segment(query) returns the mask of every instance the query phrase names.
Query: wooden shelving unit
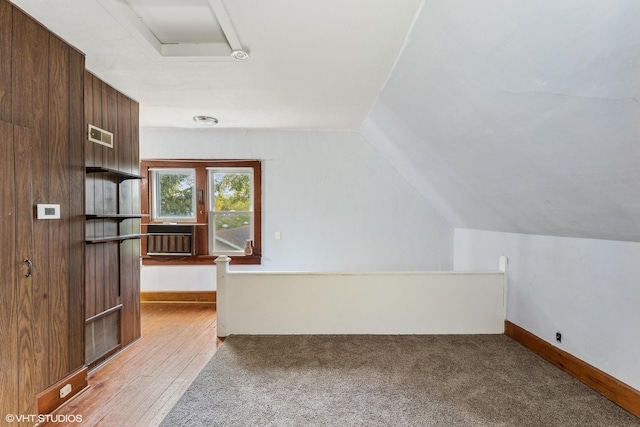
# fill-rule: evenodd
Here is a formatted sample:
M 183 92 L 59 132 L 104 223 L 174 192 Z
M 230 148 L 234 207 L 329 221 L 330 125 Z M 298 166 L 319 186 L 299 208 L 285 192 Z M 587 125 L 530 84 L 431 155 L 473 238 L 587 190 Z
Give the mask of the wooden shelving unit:
M 86 136 L 84 172 L 85 184 L 85 240 L 85 362 L 90 368 L 96 366 L 140 337 L 140 308 L 139 303 L 141 238 L 140 221 L 145 215 L 140 214 L 139 183 L 144 177 L 139 174 L 139 106 L 135 101 L 111 87 L 89 72 L 85 72 L 84 85 L 85 117 L 84 130 L 93 126 L 113 134 L 112 145 L 100 144 Z
M 121 183 L 126 180 L 133 180 L 144 179 L 141 175 L 134 174 L 104 167 L 92 166 L 86 168 L 86 174 L 102 174 L 110 177 L 117 183 L 117 194 L 119 194 L 119 188 Z M 119 233 L 114 236 L 92 237 L 85 240 L 86 244 L 95 244 L 111 242 L 121 242 L 126 240 L 139 239 L 146 235 L 141 233 L 119 235 Z M 86 214 L 86 220 L 114 220 L 120 222 L 129 219 L 139 219 L 145 216 L 141 214 L 123 214 L 118 213 L 114 214 Z M 119 205 L 117 209 L 119 212 Z

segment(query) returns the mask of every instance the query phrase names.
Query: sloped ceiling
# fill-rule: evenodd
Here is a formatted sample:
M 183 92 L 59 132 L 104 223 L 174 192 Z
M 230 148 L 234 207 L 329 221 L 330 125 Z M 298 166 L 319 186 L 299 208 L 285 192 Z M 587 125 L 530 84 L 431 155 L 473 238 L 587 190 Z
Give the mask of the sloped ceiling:
M 407 44 L 361 131 L 431 200 L 436 207 L 455 227 L 550 235 L 640 241 L 640 24 L 640 1 L 547 0 L 531 2 L 438 0 L 426 1 L 408 37 Z

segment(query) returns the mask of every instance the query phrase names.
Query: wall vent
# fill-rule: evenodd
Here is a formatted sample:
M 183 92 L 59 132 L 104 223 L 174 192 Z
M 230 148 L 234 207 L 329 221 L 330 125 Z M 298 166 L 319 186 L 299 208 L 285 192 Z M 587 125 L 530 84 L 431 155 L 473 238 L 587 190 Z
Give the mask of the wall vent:
M 88 135 L 88 139 L 93 142 L 106 146 L 113 149 L 113 133 L 107 131 L 99 128 L 93 125 L 89 124 Z

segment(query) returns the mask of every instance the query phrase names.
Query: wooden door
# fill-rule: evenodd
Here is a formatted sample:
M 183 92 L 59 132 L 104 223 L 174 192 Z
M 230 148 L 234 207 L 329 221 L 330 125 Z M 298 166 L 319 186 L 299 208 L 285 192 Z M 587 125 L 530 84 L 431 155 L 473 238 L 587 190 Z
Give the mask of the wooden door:
M 34 367 L 34 345 L 32 325 L 33 311 L 33 275 L 37 273 L 37 260 L 33 260 L 33 208 L 31 178 L 31 144 L 28 129 L 5 122 L 0 120 L 0 174 L 2 185 L 0 185 L 0 239 L 1 244 L 0 257 L 0 270 L 2 279 L 0 291 L 0 382 L 0 414 L 33 414 L 35 410 L 35 385 L 31 374 Z

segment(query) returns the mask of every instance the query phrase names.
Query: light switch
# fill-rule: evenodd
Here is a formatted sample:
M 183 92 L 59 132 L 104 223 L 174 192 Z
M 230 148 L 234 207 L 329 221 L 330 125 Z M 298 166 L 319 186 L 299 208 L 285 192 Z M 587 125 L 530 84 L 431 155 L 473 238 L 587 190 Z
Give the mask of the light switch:
M 280 231 L 276 231 L 275 234 L 275 240 L 280 240 L 281 238 L 281 233 Z

